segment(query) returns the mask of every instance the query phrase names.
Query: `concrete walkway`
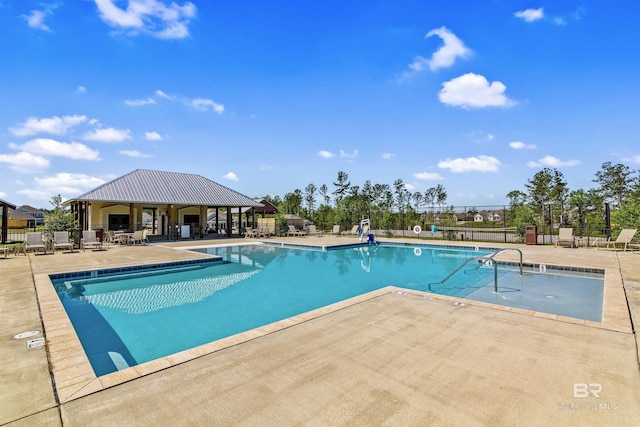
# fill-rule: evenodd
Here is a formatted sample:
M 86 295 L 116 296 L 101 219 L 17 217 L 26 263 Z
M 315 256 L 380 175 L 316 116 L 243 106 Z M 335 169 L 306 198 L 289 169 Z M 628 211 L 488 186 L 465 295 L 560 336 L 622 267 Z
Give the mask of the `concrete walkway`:
M 55 313 L 60 304 L 48 299 L 42 277 L 50 273 L 188 259 L 204 256 L 174 248 L 194 244 L 190 242 L 133 247 L 116 247 L 107 251 L 0 257 L 0 356 L 0 424 L 33 426 L 242 425 L 598 425 L 635 426 L 640 416 L 640 376 L 637 343 L 630 319 L 640 322 L 640 254 L 588 249 L 520 246 L 526 263 L 605 269 L 604 322 L 588 322 L 469 301 L 463 306 L 453 304 L 454 299 L 434 295 L 427 299 L 421 292 L 395 293 L 389 288 L 190 351 L 155 363 L 145 364 L 99 378 L 81 372 L 84 355 L 73 349 L 75 333 L 68 330 L 68 319 Z M 355 239 L 306 237 L 277 240 L 318 245 L 353 243 Z M 27 349 L 28 338 L 13 338 L 25 331 L 46 331 L 46 346 Z M 202 244 L 222 244 L 230 241 L 198 241 Z M 514 252 L 501 256 L 513 260 Z

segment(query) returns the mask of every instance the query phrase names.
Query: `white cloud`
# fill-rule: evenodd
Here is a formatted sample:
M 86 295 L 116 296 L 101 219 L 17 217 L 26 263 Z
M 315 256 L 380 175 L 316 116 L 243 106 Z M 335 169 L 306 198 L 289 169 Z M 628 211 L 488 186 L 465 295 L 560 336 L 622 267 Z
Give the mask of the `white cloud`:
M 130 130 L 121 130 L 113 128 L 101 128 L 89 132 L 84 135 L 83 138 L 90 141 L 101 142 L 120 142 L 131 139 Z
M 41 133 L 46 133 L 56 135 L 64 135 L 68 130 L 70 128 L 86 121 L 87 117 L 83 115 L 73 115 L 71 116 L 65 116 L 61 117 L 55 116 L 48 118 L 39 119 L 34 117 L 30 117 L 18 127 L 14 128 L 9 128 L 9 131 L 16 136 L 29 136 Z
M 640 164 L 640 155 L 631 155 L 633 156 L 624 157 L 622 160 L 626 162 Z
M 418 173 L 414 173 L 413 175 L 416 179 L 425 180 L 444 180 L 444 179 L 440 174 L 431 172 L 420 172 Z
M 201 111 L 207 111 L 210 109 L 219 114 L 222 114 L 224 111 L 224 106 L 213 101 L 209 99 L 195 98 L 191 102 L 192 107 Z
M 358 150 L 354 150 L 352 153 L 348 153 L 342 150 L 340 150 L 340 157 L 352 159 L 357 157 L 358 155 Z
M 26 142 L 25 144 L 19 145 L 11 143 L 9 147 L 13 149 L 18 149 L 35 155 L 46 156 L 59 156 L 73 159 L 88 160 L 100 160 L 99 152 L 91 149 L 85 145 L 77 142 L 65 143 L 46 138 L 38 138 Z
M 509 143 L 509 145 L 512 149 L 519 150 L 524 149 L 528 149 L 532 150 L 537 148 L 538 147 L 534 144 L 526 144 L 520 141 L 514 141 Z
M 472 73 L 468 73 L 444 83 L 443 88 L 439 94 L 439 100 L 444 104 L 466 108 L 501 107 L 508 107 L 516 104 L 503 94 L 507 88 L 503 83 L 496 81 L 489 83 L 487 79 L 483 76 Z
M 46 158 L 23 151 L 15 154 L 0 154 L 0 163 L 5 163 L 9 164 L 12 170 L 21 173 L 34 173 L 46 169 L 50 163 Z
M 263 163 L 260 165 L 258 169 L 262 171 L 270 170 L 274 168 L 272 167 L 274 166 Z
M 76 94 L 77 93 L 83 94 L 86 93 L 86 87 L 84 86 L 78 86 L 76 90 Z
M 232 172 L 228 172 L 228 173 L 224 175 L 224 178 L 228 180 L 235 181 L 239 181 L 239 179 L 236 174 Z
M 82 174 L 68 173 L 62 172 L 51 176 L 38 178 L 34 178 L 34 182 L 38 189 L 38 191 L 43 190 L 48 194 L 48 199 L 50 199 L 52 194 L 58 194 L 70 196 L 78 195 L 84 191 L 94 188 L 106 182 L 102 179 Z
M 156 102 L 154 99 L 149 97 L 150 98 L 145 99 L 133 100 L 125 100 L 125 104 L 129 106 L 135 106 L 133 107 L 148 105 L 155 104 Z
M 168 4 L 161 0 L 129 0 L 126 9 L 122 9 L 115 4 L 114 0 L 95 0 L 102 20 L 111 27 L 127 31 L 128 35 L 134 36 L 140 33 L 145 33 L 161 39 L 181 39 L 189 36 L 188 24 L 196 14 L 196 6 L 190 2 L 186 2 L 182 6 L 173 1 Z
M 142 153 L 136 150 L 120 150 L 119 153 L 126 156 L 137 158 L 145 158 L 154 157 L 150 154 L 148 154 Z
M 440 37 L 444 43 L 442 47 L 432 54 L 431 59 L 427 59 L 419 55 L 415 57 L 413 62 L 408 66 L 411 71 L 405 71 L 398 76 L 398 80 L 402 82 L 410 78 L 416 73 L 422 72 L 428 68 L 432 71 L 442 68 L 446 68 L 452 66 L 457 58 L 467 58 L 474 52 L 467 48 L 461 40 L 445 27 L 436 29 L 432 30 L 426 34 L 425 38 L 436 36 Z
M 0 191 L 0 198 L 5 198 L 7 197 L 7 193 L 2 191 Z
M 514 13 L 514 17 L 515 16 L 524 20 L 527 22 L 532 22 L 543 18 L 544 16 L 543 7 L 538 9 L 527 9 L 523 11 L 519 11 Z
M 167 94 L 161 90 L 156 90 L 155 93 L 156 96 L 167 99 L 173 99 L 174 97 Z
M 434 71 L 441 68 L 447 68 L 453 65 L 457 58 L 468 58 L 472 53 L 457 36 L 445 27 L 442 27 L 428 32 L 425 38 L 428 38 L 435 35 L 439 37 L 443 40 L 444 44 L 441 48 L 437 50 L 427 62 L 430 70 Z
M 32 10 L 29 15 L 23 15 L 23 17 L 27 22 L 28 26 L 32 28 L 44 31 L 51 32 L 51 30 L 44 22 L 47 15 L 51 14 L 51 9 L 45 9 L 44 11 L 36 10 Z
M 334 154 L 331 152 L 325 150 L 321 150 L 317 153 L 318 155 L 319 156 L 325 158 L 330 158 L 334 157 Z
M 454 173 L 458 173 L 474 171 L 485 172 L 494 172 L 498 171 L 498 167 L 501 163 L 498 159 L 492 156 L 481 155 L 477 157 L 460 158 L 452 159 L 447 159 L 438 163 L 438 167 L 449 170 Z
M 145 132 L 145 136 L 143 137 L 147 140 L 152 141 L 158 141 L 163 140 L 163 138 L 159 133 L 155 132 L 151 131 L 153 132 Z
M 382 159 L 387 160 L 391 160 L 394 156 L 395 158 L 395 154 L 391 153 L 383 153 L 382 155 Z
M 530 167 L 551 167 L 555 168 L 560 167 L 568 167 L 575 166 L 581 163 L 579 160 L 572 160 L 564 161 L 550 155 L 547 155 L 541 159 L 536 162 L 531 161 L 526 164 Z

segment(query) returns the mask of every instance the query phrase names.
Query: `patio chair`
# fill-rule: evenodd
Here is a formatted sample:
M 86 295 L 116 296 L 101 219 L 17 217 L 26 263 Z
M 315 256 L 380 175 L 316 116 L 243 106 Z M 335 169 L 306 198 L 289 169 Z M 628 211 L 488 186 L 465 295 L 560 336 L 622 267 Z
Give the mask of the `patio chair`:
M 46 255 L 46 246 L 41 232 L 30 232 L 25 235 L 26 240 L 25 241 L 25 252 L 32 251 L 37 252 L 41 250 Z
M 334 224 L 332 230 L 330 233 L 331 236 L 340 236 L 340 225 L 338 224 Z
M 357 236 L 358 234 L 359 225 L 355 224 L 350 231 L 344 231 L 340 234 L 342 235 L 349 236 L 354 235 L 352 236 Z
M 555 246 L 557 247 L 562 244 L 569 244 L 570 247 L 575 247 L 575 237 L 573 234 L 573 228 L 559 228 L 559 234 L 555 238 Z
M 597 248 L 600 249 L 600 247 L 604 246 L 607 248 L 612 248 L 617 251 L 619 245 L 625 252 L 627 249 L 631 241 L 635 235 L 638 229 L 623 229 L 615 240 L 613 240 L 610 238 L 601 241 L 597 239 L 594 243 Z
M 73 252 L 73 243 L 69 239 L 69 235 L 68 231 L 54 231 L 53 249 L 55 254 L 55 250 L 60 249 L 64 250 L 65 248 L 72 252 Z
M 9 248 L 7 247 L 0 247 L 0 253 L 4 253 L 4 258 L 6 258 L 8 254 L 9 250 Z
M 258 235 L 257 231 L 250 227 L 246 227 L 244 233 L 244 237 L 247 238 L 251 238 L 258 237 Z
M 136 232 L 135 230 L 131 237 L 131 243 L 134 245 L 140 244 L 141 245 L 145 244 L 144 237 L 144 230 L 137 230 Z
M 305 233 L 303 231 L 299 230 L 296 229 L 294 225 L 288 225 L 288 229 L 287 236 L 303 236 Z
M 86 251 L 86 248 L 91 248 L 99 250 L 103 250 L 103 245 L 101 241 L 97 239 L 96 230 L 84 230 L 83 235 L 81 241 L 81 247 L 83 251 Z
M 309 225 L 308 228 L 308 235 L 311 236 L 318 236 L 316 237 L 322 236 L 322 232 L 318 231 L 316 226 L 314 225 Z

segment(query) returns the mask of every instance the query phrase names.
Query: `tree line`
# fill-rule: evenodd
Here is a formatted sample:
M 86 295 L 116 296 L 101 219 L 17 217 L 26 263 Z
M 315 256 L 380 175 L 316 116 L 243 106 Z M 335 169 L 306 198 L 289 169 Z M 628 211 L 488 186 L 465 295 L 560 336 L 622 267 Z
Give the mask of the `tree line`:
M 589 189 L 570 189 L 562 172 L 555 168 L 543 168 L 526 182 L 523 189 L 511 191 L 506 195 L 508 202 L 504 227 L 513 227 L 524 236 L 524 226 L 532 224 L 542 227 L 573 227 L 582 234 L 585 230 L 603 235 L 624 228 L 636 228 L 640 226 L 640 171 L 631 169 L 628 165 L 604 162 L 593 178 L 595 186 Z M 277 207 L 282 214 L 294 214 L 307 219 L 326 229 L 335 223 L 346 227 L 358 223 L 363 216 L 371 219 L 372 228 L 385 230 L 404 229 L 407 224 L 422 223 L 438 218 L 441 222 L 447 220 L 455 224 L 455 206 L 447 206 L 447 191 L 441 183 L 424 191 L 410 192 L 400 178 L 391 184 L 374 184 L 368 180 L 361 186 L 350 182 L 348 172 L 339 171 L 331 189 L 325 184 L 317 186 L 311 182 L 302 190 L 297 188 L 281 197 L 268 195 L 264 198 Z

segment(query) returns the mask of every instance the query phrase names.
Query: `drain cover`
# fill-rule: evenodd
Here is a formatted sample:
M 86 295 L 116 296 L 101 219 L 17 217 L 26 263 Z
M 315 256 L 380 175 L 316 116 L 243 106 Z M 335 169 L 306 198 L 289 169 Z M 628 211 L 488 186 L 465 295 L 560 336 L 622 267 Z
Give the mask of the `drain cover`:
M 23 332 L 18 334 L 14 336 L 14 339 L 22 339 L 32 337 L 36 335 L 40 334 L 40 331 L 26 331 L 28 332 Z

